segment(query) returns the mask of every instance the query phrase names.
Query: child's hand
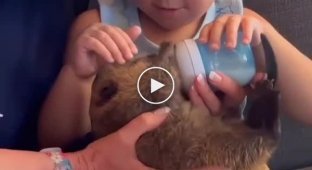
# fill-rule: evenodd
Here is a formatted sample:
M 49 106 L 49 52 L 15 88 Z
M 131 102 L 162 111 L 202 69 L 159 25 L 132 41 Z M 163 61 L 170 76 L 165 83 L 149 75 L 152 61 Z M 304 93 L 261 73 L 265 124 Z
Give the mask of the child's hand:
M 237 44 L 237 39 L 239 28 L 243 33 L 243 43 L 255 45 L 261 43 L 260 34 L 263 33 L 263 27 L 258 19 L 252 15 L 248 13 L 250 15 L 225 15 L 218 18 L 213 22 L 205 26 L 201 31 L 199 40 L 204 43 L 208 43 L 211 49 L 215 50 L 219 50 L 221 45 L 221 38 L 223 34 L 225 34 L 226 42 L 226 46 L 231 49 L 235 48 Z M 221 102 L 219 99 L 214 92 L 213 92 L 205 79 L 201 81 L 201 77 L 197 78 L 194 85 L 190 91 L 190 97 L 192 102 L 196 105 L 207 108 L 212 114 L 220 113 L 222 107 L 234 107 L 240 105 L 246 95 L 245 89 L 229 77 L 219 72 L 217 73 L 210 73 L 208 82 L 221 91 L 224 92 L 225 96 Z M 251 84 L 262 80 L 262 77 L 256 76 L 258 78 L 253 80 Z M 215 81 L 211 78 L 217 78 L 215 79 L 220 81 Z
M 233 107 L 238 107 L 243 101 L 246 94 L 244 89 L 237 83 L 229 77 L 219 72 L 211 72 L 207 81 L 203 75 L 199 75 L 196 79 L 194 84 L 191 88 L 189 94 L 191 100 L 194 105 L 201 108 L 206 110 L 213 115 L 219 114 L 222 109 Z M 211 88 L 212 86 L 216 88 L 220 91 L 224 93 L 222 100 L 217 97 L 215 93 Z M 208 85 L 208 81 L 209 83 L 211 85 Z
M 240 28 L 243 33 L 243 43 L 248 44 L 252 43 L 253 44 L 259 44 L 261 40 L 260 38 L 260 34 L 263 33 L 263 27 L 260 21 L 255 17 L 248 13 L 242 16 L 240 15 L 225 15 L 218 18 L 213 22 L 205 26 L 201 31 L 199 40 L 204 43 L 209 43 L 211 48 L 214 50 L 219 50 L 221 43 L 221 37 L 225 32 L 226 42 L 226 47 L 233 49 L 237 46 L 237 35 Z
M 97 23 L 89 27 L 80 34 L 74 43 L 73 51 L 72 55 L 74 68 L 78 76 L 84 77 L 88 77 L 93 75 L 97 72 L 97 68 L 102 64 L 107 63 L 112 63 L 116 61 L 117 63 L 122 64 L 128 60 L 132 59 L 134 54 L 135 54 L 139 51 L 133 41 L 138 37 L 141 32 L 140 27 L 134 26 L 125 31 L 117 27 L 105 24 Z

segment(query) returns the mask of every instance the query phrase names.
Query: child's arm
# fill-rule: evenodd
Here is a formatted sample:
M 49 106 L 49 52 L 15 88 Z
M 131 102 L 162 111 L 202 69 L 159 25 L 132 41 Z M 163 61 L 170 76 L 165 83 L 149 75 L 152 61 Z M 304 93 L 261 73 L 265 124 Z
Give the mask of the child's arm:
M 89 109 L 89 105 L 91 98 L 91 87 L 98 67 L 102 66 L 102 64 L 116 62 L 123 64 L 126 60 L 130 60 L 137 51 L 136 47 L 132 40 L 136 38 L 140 33 L 140 28 L 134 26 L 130 28 L 125 32 L 119 28 L 109 25 L 100 23 L 100 18 L 97 10 L 90 10 L 78 17 L 72 28 L 67 48 L 66 61 L 54 85 L 43 106 L 41 113 L 39 127 L 39 137 L 41 145 L 46 147 L 54 145 L 65 146 L 69 144 L 78 138 L 83 136 L 90 131 Z
M 280 34 L 276 31 L 272 25 L 263 18 L 254 12 L 249 10 L 245 11 L 259 19 L 263 23 L 264 27 L 264 33 L 267 37 L 275 53 L 278 66 L 278 87 L 281 92 L 281 102 L 282 106 L 284 112 L 291 115 L 295 118 L 307 124 L 312 125 L 312 91 L 311 87 L 312 81 L 312 61 L 308 57 L 303 54 L 297 49 Z
M 42 146 L 42 147 L 61 146 L 68 144 L 76 138 L 81 136 L 90 131 L 89 108 L 89 104 L 91 97 L 91 85 L 94 78 L 93 76 L 87 79 L 82 79 L 76 76 L 74 71 L 71 66 L 65 65 L 61 70 L 57 79 L 46 100 L 43 105 L 40 115 L 39 126 L 39 140 Z M 70 35 L 67 54 L 72 52 L 68 51 L 73 48 L 73 43 L 80 33 L 89 26 L 100 21 L 97 11 L 94 10 L 83 13 L 74 24 Z M 69 60 L 68 54 L 66 60 Z

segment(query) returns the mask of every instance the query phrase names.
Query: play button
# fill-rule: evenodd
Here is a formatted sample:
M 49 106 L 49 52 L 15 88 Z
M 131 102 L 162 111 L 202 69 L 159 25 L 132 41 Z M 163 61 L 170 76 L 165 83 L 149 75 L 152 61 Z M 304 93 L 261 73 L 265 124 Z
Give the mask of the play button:
M 165 86 L 164 84 L 160 83 L 160 82 L 153 79 L 151 79 L 151 93 L 153 93 L 158 90 Z
M 142 72 L 137 82 L 137 89 L 140 96 L 143 100 L 151 104 L 161 104 L 169 100 L 172 95 L 174 91 L 174 80 L 170 73 L 166 69 L 159 67 L 150 67 Z

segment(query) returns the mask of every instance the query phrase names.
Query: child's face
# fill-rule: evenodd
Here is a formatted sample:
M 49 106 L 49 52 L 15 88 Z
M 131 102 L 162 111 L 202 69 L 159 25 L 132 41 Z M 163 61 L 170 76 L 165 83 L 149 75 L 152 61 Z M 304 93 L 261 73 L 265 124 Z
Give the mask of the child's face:
M 179 28 L 185 25 L 197 20 L 202 16 L 203 16 L 210 6 L 214 0 L 131 0 L 136 6 L 150 18 L 159 25 L 164 28 L 170 30 Z

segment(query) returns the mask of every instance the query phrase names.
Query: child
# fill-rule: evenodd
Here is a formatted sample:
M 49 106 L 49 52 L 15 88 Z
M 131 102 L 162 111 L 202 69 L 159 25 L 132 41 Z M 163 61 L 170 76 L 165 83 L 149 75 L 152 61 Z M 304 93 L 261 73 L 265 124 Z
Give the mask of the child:
M 254 32 L 260 33 L 259 29 L 255 31 L 256 27 L 252 23 L 252 19 L 242 15 L 242 1 L 238 0 L 159 0 L 120 0 L 121 6 L 107 2 L 100 2 L 101 6 L 101 11 L 93 10 L 88 11 L 81 15 L 74 24 L 70 36 L 65 64 L 54 86 L 43 107 L 42 112 L 40 126 L 40 134 L 41 143 L 45 146 L 56 145 L 61 146 L 65 146 L 77 138 L 81 137 L 90 131 L 90 122 L 88 113 L 92 83 L 98 67 L 103 64 L 116 62 L 122 64 L 132 59 L 135 55 L 138 57 L 147 53 L 151 53 L 156 52 L 160 43 L 166 41 L 177 42 L 189 38 L 198 38 L 203 42 L 209 43 L 212 49 L 218 50 L 220 47 L 220 38 L 222 33 L 225 32 L 227 36 L 227 45 L 230 49 L 236 47 L 236 39 L 239 26 L 241 25 L 244 35 L 244 43 L 250 43 Z M 220 109 L 222 104 L 231 105 L 237 105 L 241 103 L 245 95 L 243 88 L 228 77 L 220 73 L 210 72 L 208 81 L 225 93 L 226 95 L 223 101 L 219 100 L 209 87 L 207 81 L 200 74 L 196 79 L 194 85 L 190 90 L 190 97 L 193 103 L 208 108 L 212 113 L 217 113 Z M 107 14 L 104 9 L 108 10 L 115 8 L 121 11 L 125 11 L 124 15 L 117 14 L 112 16 L 106 16 L 115 13 L 111 12 Z M 219 18 L 212 24 L 210 24 L 217 16 Z M 127 22 L 122 22 L 124 18 Z M 125 30 L 119 28 L 123 26 Z

